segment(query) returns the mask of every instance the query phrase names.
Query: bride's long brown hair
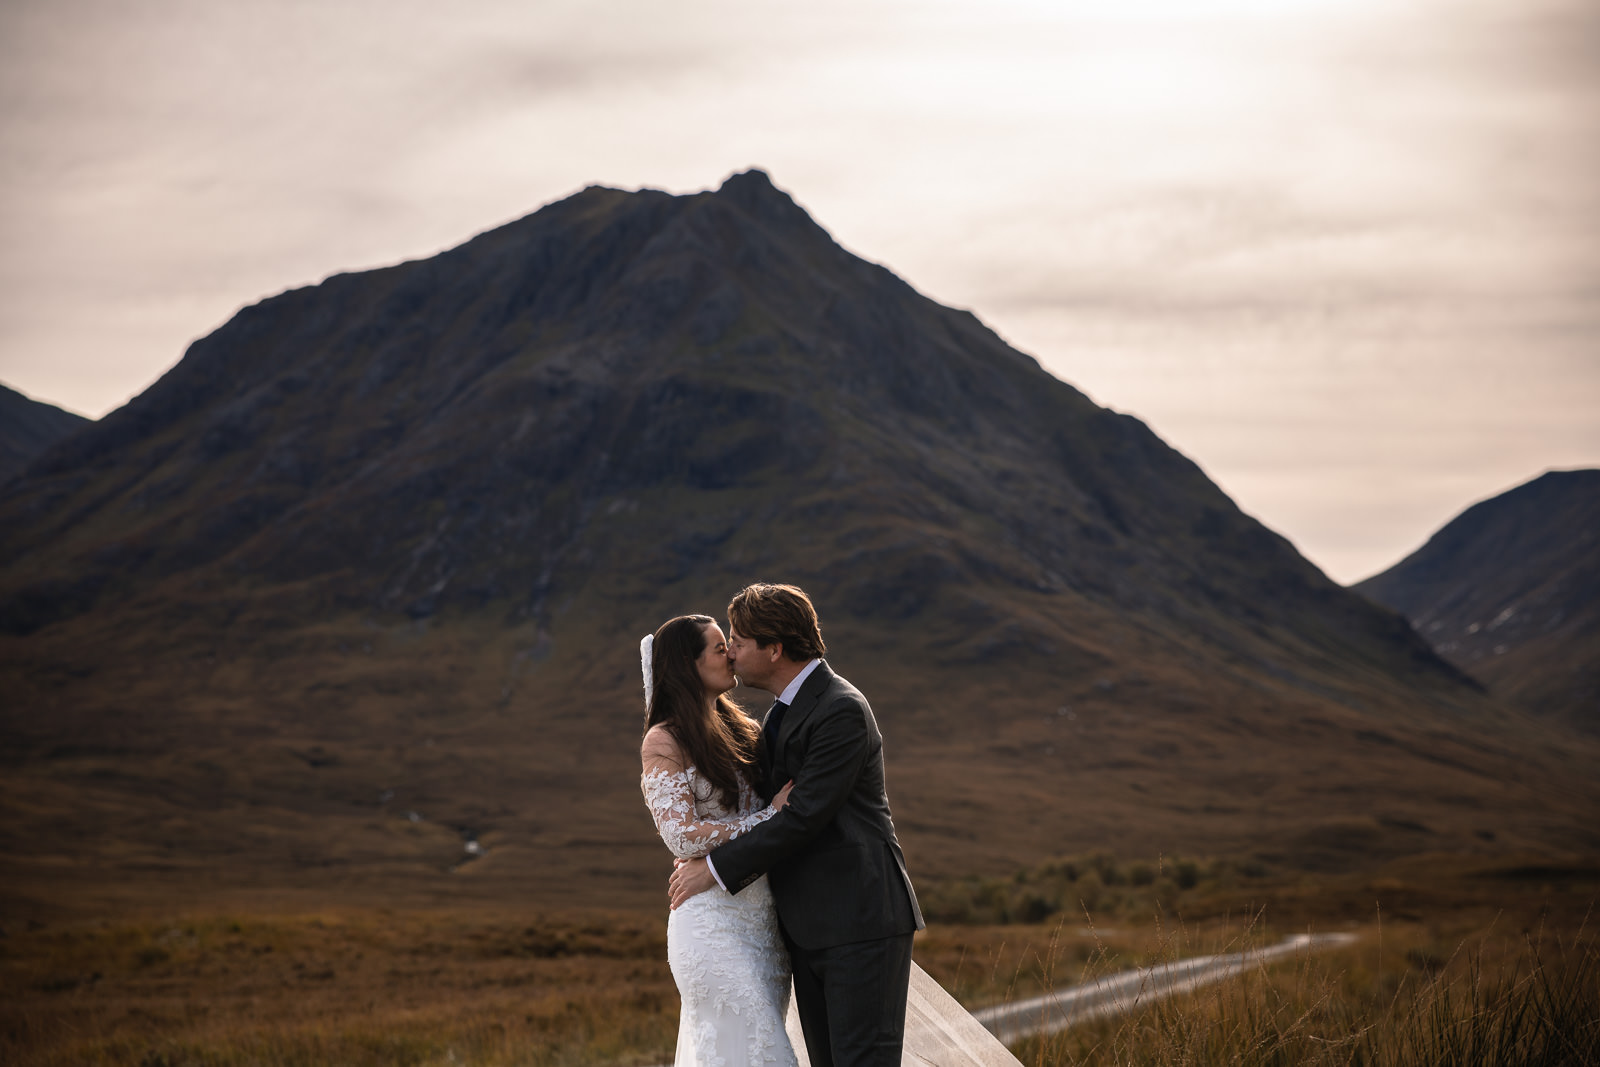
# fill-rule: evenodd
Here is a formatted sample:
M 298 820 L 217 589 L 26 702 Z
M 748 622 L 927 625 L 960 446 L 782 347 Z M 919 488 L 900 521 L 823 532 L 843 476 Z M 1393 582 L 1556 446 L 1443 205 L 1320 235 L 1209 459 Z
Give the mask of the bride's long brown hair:
M 749 782 L 757 782 L 761 736 L 760 726 L 723 693 L 716 698 L 711 716 L 705 713 L 705 689 L 695 664 L 707 647 L 706 627 L 716 621 L 705 615 L 689 615 L 670 619 L 655 632 L 652 653 L 652 692 L 646 711 L 645 730 L 661 724 L 672 733 L 688 761 L 719 792 L 723 806 L 730 809 L 738 807 L 740 774 Z

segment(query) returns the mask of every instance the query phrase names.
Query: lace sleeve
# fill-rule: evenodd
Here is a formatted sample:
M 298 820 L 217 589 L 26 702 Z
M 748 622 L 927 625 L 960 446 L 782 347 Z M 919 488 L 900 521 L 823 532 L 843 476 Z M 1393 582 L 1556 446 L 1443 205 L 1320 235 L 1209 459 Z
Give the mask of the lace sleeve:
M 661 838 L 673 854 L 681 858 L 698 858 L 777 813 L 768 806 L 741 816 L 736 814 L 723 817 L 696 817 L 691 767 L 684 766 L 674 743 L 668 738 L 659 738 L 652 734 L 642 752 L 643 770 L 641 788 Z

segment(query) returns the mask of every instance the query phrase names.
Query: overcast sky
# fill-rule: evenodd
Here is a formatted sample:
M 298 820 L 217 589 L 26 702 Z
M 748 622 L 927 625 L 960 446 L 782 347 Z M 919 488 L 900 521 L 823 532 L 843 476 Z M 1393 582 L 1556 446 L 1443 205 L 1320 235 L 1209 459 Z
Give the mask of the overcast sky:
M 691 192 L 758 164 L 851 250 L 885 264 L 936 300 L 972 309 L 1005 337 L 1101 403 L 1139 416 L 1338 581 L 1356 580 L 1394 563 L 1465 506 L 1553 467 L 1600 466 L 1600 8 L 1593 0 L 991 0 L 968 2 L 430 2 L 416 0 L 6 0 L 0 25 L 0 381 L 96 418 L 141 391 L 244 303 L 336 273 L 428 255 L 593 183 Z

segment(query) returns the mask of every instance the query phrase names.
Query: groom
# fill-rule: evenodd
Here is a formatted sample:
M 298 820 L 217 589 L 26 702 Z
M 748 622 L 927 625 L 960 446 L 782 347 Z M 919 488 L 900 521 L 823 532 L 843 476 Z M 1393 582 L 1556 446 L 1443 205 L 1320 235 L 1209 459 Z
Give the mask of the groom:
M 795 783 L 787 805 L 775 816 L 699 859 L 677 868 L 669 884 L 673 908 L 717 883 L 736 894 L 766 873 L 793 968 L 796 1005 L 812 1067 L 900 1067 L 913 934 L 924 925 L 895 834 L 885 789 L 881 734 L 864 695 L 829 668 L 815 610 L 803 590 L 789 585 L 755 584 L 736 594 L 729 606 L 729 657 L 742 683 L 777 696 L 763 724 L 764 791 L 769 797 L 787 780 Z

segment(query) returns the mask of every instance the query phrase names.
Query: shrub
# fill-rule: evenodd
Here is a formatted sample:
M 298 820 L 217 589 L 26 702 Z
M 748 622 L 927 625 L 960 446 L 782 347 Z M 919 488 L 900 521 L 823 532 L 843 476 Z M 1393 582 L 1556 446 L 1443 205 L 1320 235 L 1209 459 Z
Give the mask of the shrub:
M 1173 878 L 1179 890 L 1187 890 L 1195 888 L 1199 881 L 1199 867 L 1195 862 L 1188 860 L 1180 860 L 1173 865 Z

